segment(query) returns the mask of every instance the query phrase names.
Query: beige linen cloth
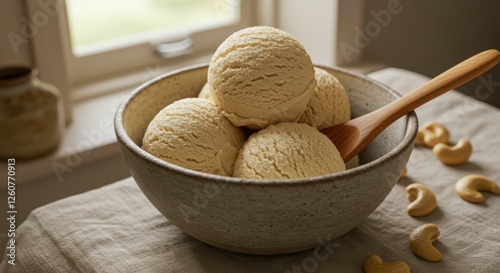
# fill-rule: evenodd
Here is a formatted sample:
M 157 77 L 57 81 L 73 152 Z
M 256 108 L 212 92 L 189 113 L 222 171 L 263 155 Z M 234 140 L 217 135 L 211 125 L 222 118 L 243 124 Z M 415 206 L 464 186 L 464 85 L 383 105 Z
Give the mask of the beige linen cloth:
M 431 150 L 423 147 L 416 147 L 408 164 L 408 178 L 400 180 L 386 199 L 362 224 L 345 235 L 317 249 L 294 254 L 270 257 L 242 255 L 218 249 L 205 244 L 184 234 L 160 214 L 148 201 L 131 178 L 126 179 L 93 191 L 64 199 L 37 209 L 30 216 L 18 229 L 16 266 L 12 266 L 3 261 L 0 267 L 0 272 L 212 272 L 216 273 L 235 272 L 340 272 L 363 272 L 363 262 L 368 255 L 377 254 L 385 261 L 405 261 L 410 267 L 412 272 L 500 272 L 500 195 L 486 194 L 485 204 L 472 204 L 461 199 L 454 193 L 454 183 L 463 176 L 472 173 L 484 175 L 500 183 L 500 111 L 477 100 L 452 91 L 418 109 L 417 113 L 421 123 L 430 120 L 436 120 L 445 124 L 451 132 L 451 142 L 465 137 L 473 143 L 474 151 L 469 163 L 458 167 L 444 166 L 432 155 Z M 411 230 L 425 223 L 435 223 L 440 229 L 441 235 L 435 245 L 443 254 L 443 261 L 436 263 L 427 262 L 413 255 L 408 246 L 407 238 Z M 406 208 L 409 203 L 404 192 L 406 186 L 413 182 L 423 183 L 436 193 L 439 208 L 429 216 L 413 218 L 406 214 Z M 429 79 L 405 70 L 389 68 L 368 75 L 404 94 L 425 82 Z M 473 80 L 478 83 L 477 92 L 478 99 L 484 98 L 490 92 L 500 92 L 491 82 L 499 79 L 487 73 L 480 79 Z

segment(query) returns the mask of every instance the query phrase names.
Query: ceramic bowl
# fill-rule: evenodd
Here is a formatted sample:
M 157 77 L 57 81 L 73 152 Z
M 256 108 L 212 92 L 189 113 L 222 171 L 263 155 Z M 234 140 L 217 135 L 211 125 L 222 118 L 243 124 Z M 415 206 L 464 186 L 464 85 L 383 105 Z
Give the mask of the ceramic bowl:
M 385 198 L 396 183 L 411 154 L 418 127 L 417 117 L 413 112 L 395 122 L 377 137 L 360 155 L 362 165 L 343 172 L 310 178 L 283 180 L 257 180 L 218 176 L 191 170 L 163 161 L 141 149 L 143 136 L 149 123 L 159 111 L 172 102 L 187 97 L 196 97 L 207 79 L 207 65 L 199 65 L 175 71 L 156 78 L 140 86 L 128 96 L 116 112 L 115 123 L 116 135 L 125 161 L 134 179 L 149 201 L 171 222 L 187 234 L 208 244 L 227 250 L 248 254 L 267 255 L 291 253 L 313 248 L 323 241 L 341 236 L 357 226 L 373 212 Z M 339 79 L 348 93 L 354 117 L 370 112 L 398 98 L 398 94 L 389 88 L 367 77 L 336 68 L 321 67 Z

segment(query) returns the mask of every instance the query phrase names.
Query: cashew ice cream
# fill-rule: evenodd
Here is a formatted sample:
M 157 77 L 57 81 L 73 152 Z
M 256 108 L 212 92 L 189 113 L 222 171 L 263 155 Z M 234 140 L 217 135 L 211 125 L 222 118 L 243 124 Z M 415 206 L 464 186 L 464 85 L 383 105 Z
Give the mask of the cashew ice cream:
M 343 87 L 336 77 L 322 69 L 319 68 L 315 68 L 315 77 L 317 85 L 304 113 L 301 116 L 297 122 L 306 123 L 321 130 L 346 121 L 350 120 L 351 116 L 351 110 L 348 96 Z
M 203 98 L 207 99 L 212 100 L 210 88 L 210 87 L 207 82 L 202 88 L 200 91 L 200 93 L 198 95 L 199 98 Z
M 143 141 L 142 148 L 158 158 L 177 165 L 194 170 L 208 173 L 228 176 L 232 175 L 234 163 L 240 148 L 245 140 L 245 136 L 241 128 L 235 126 L 221 114 L 222 110 L 207 99 L 195 98 L 190 98 L 177 101 L 167 106 L 156 115 L 147 128 Z
M 182 99 L 169 105 L 159 112 L 150 124 L 143 139 L 143 149 L 161 159 L 179 166 L 208 173 L 252 179 L 291 179 L 325 175 L 345 170 L 346 166 L 335 146 L 320 130 L 350 120 L 350 106 L 348 96 L 339 81 L 332 74 L 313 66 L 310 58 L 302 45 L 289 34 L 271 27 L 250 27 L 232 34 L 221 44 L 213 56 L 209 65 L 207 82 L 202 88 L 197 98 Z M 244 130 L 252 135 L 245 141 Z M 349 162 L 350 167 L 358 165 L 358 161 Z
M 242 178 L 261 179 L 286 179 L 318 176 L 337 172 L 345 170 L 345 164 L 334 144 L 323 134 L 315 128 L 303 123 L 280 123 L 278 124 L 269 126 L 250 136 L 241 149 L 235 164 L 233 176 Z
M 313 67 L 310 57 L 301 44 L 291 35 L 275 28 L 262 26 L 243 29 L 229 36 L 217 49 L 210 62 L 208 73 L 208 82 L 214 102 L 223 109 L 222 114 L 237 126 L 246 126 L 253 129 L 264 128 L 269 125 L 281 122 L 296 122 L 305 110 L 316 86 Z

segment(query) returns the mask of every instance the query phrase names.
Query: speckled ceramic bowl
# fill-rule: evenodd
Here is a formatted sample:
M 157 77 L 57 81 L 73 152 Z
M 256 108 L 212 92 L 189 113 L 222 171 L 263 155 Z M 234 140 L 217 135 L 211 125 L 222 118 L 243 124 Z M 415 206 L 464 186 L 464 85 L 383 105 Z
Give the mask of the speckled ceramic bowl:
M 279 180 L 253 180 L 219 176 L 194 171 L 165 162 L 140 149 L 144 133 L 149 123 L 162 108 L 176 100 L 197 95 L 207 78 L 207 65 L 200 65 L 172 72 L 156 78 L 137 88 L 122 104 L 118 110 L 115 119 L 116 134 L 124 158 L 133 177 L 147 198 L 165 217 L 186 233 L 208 244 L 228 250 L 250 254 L 266 255 L 291 253 L 313 248 L 321 241 L 341 236 L 358 225 L 384 200 L 395 184 L 411 153 L 418 126 L 416 116 L 413 112 L 391 125 L 360 154 L 362 166 L 339 173 L 303 179 Z M 337 77 L 346 89 L 350 98 L 353 116 L 358 116 L 374 110 L 396 99 L 399 95 L 387 87 L 361 75 L 338 69 L 322 67 Z

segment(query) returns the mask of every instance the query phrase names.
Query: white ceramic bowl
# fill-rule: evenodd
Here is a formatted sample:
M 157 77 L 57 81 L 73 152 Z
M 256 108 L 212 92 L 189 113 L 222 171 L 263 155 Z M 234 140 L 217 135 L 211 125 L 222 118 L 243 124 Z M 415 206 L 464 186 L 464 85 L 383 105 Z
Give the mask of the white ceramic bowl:
M 265 255 L 291 253 L 313 248 L 322 240 L 335 238 L 341 236 L 358 225 L 373 212 L 385 198 L 396 183 L 411 154 L 418 127 L 417 117 L 413 112 L 395 122 L 373 141 L 360 155 L 362 166 L 343 172 L 310 178 L 283 180 L 257 180 L 226 177 L 203 173 L 177 166 L 159 159 L 141 149 L 142 139 L 148 124 L 158 112 L 173 101 L 188 97 L 195 97 L 206 81 L 208 65 L 199 65 L 175 71 L 156 78 L 142 85 L 129 95 L 118 109 L 115 119 L 115 127 L 119 145 L 129 170 L 142 191 L 154 206 L 170 221 L 186 233 L 208 244 L 228 250 L 242 253 Z M 396 99 L 399 95 L 391 89 L 364 76 L 336 68 L 320 67 L 336 76 L 344 86 L 349 95 L 353 116 L 358 116 L 374 110 Z

